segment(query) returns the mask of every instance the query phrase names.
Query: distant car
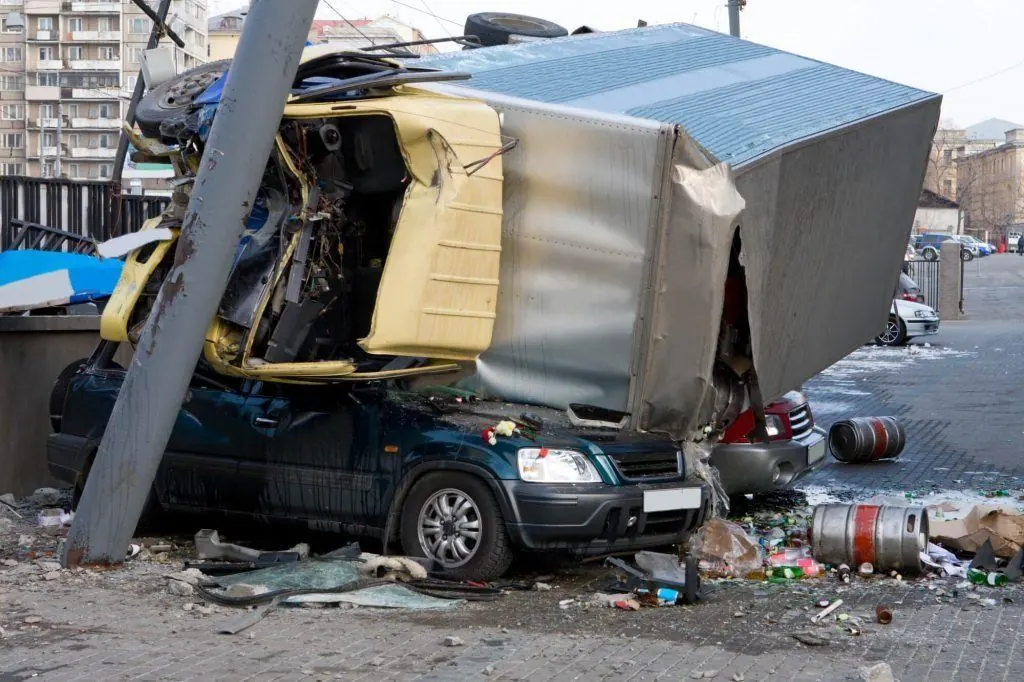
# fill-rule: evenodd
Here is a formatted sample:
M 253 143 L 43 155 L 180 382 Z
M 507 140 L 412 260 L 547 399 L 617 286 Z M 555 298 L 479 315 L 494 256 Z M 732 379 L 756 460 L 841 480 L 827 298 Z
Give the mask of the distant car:
M 895 298 L 918 303 L 926 303 L 925 298 L 920 288 L 914 280 L 907 274 L 901 273 L 897 287 Z
M 921 254 L 924 259 L 930 261 L 937 261 L 940 257 L 940 248 L 942 243 L 950 241 L 955 241 L 961 245 L 961 260 L 966 261 L 972 260 L 977 254 L 977 250 L 970 248 L 965 244 L 959 242 L 953 235 L 932 233 L 926 233 L 917 236 L 915 242 L 915 247 Z
M 939 327 L 940 320 L 934 309 L 921 303 L 896 298 L 893 302 L 888 320 L 884 331 L 876 337 L 875 342 L 880 345 L 891 346 L 903 346 L 912 338 L 937 334 Z
M 987 243 L 981 241 L 970 235 L 959 235 L 957 238 L 961 243 L 975 250 L 977 255 L 982 257 L 990 255 L 994 253 L 994 249 L 990 247 Z
M 751 432 L 755 424 L 753 411 L 747 409 L 729 426 L 712 452 L 710 462 L 718 469 L 723 487 L 729 495 L 763 493 L 786 487 L 824 462 L 826 449 L 824 430 L 816 426 L 807 398 L 800 392 L 792 391 L 765 406 L 766 426 L 769 443 L 751 442 Z

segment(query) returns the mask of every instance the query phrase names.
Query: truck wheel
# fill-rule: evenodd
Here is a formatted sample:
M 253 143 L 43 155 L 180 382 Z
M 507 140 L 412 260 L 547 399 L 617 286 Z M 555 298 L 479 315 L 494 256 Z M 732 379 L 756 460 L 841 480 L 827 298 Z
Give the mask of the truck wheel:
M 467 473 L 430 473 L 418 480 L 404 501 L 401 518 L 401 542 L 406 555 L 433 559 L 450 576 L 460 579 L 490 580 L 500 577 L 510 566 L 513 556 L 502 515 L 492 492 L 482 480 Z
M 546 20 L 522 15 L 496 12 L 486 12 L 468 15 L 463 34 L 477 37 L 483 47 L 508 44 L 511 36 L 518 35 L 535 38 L 554 38 L 568 36 L 568 31 L 564 27 Z
M 145 137 L 156 139 L 160 139 L 160 124 L 165 120 L 182 115 L 192 105 L 193 101 L 228 70 L 231 60 L 220 60 L 204 64 L 167 81 L 154 88 L 139 101 L 136 110 L 136 122 Z
M 888 346 L 901 346 L 906 344 L 907 340 L 907 331 L 905 326 L 898 316 L 890 315 L 887 322 L 885 330 L 876 339 L 876 344 Z

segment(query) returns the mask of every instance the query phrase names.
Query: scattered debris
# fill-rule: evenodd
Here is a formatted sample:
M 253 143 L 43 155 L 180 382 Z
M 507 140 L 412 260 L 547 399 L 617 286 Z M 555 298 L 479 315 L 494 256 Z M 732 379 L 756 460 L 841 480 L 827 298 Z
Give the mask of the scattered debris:
M 443 641 L 443 645 L 447 647 L 456 647 L 463 646 L 465 643 L 463 639 L 459 637 L 455 636 L 446 636 Z
M 40 623 L 44 620 L 38 616 L 30 616 L 25 618 L 23 622 L 30 625 Z
M 59 508 L 48 508 L 40 511 L 37 517 L 37 522 L 39 527 L 57 527 L 70 525 L 74 517 L 74 512 L 69 513 Z
M 694 546 L 697 550 L 700 561 L 701 572 L 711 576 L 724 577 L 747 577 L 763 570 L 764 559 L 761 545 L 750 537 L 739 524 L 716 517 L 707 522 L 694 536 Z
M 893 674 L 890 665 L 884 662 L 867 667 L 860 668 L 860 677 L 865 682 L 894 682 Z
M 843 603 L 843 599 L 837 599 L 818 613 L 811 617 L 811 622 L 817 623 L 825 617 L 837 610 Z
M 878 623 L 883 624 L 890 624 L 893 619 L 892 607 L 885 605 L 880 605 L 876 607 L 876 618 Z
M 532 589 L 536 591 L 548 591 L 552 589 L 552 587 L 550 584 L 542 582 L 536 582 L 532 584 Z
M 167 589 L 168 593 L 177 596 L 189 597 L 193 596 L 195 592 L 195 588 L 187 582 L 172 579 L 168 581 Z
M 813 632 L 798 632 L 791 635 L 791 636 L 798 641 L 808 646 L 827 646 L 831 641 L 826 637 Z

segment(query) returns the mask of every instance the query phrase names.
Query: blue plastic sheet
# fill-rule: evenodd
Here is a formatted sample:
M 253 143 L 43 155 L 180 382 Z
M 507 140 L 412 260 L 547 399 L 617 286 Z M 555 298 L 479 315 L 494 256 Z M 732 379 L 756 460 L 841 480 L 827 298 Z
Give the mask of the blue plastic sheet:
M 27 250 L 0 252 L 0 312 L 10 312 L 104 300 L 112 294 L 120 276 L 123 265 L 122 261 L 115 259 L 102 260 L 93 256 L 69 253 Z

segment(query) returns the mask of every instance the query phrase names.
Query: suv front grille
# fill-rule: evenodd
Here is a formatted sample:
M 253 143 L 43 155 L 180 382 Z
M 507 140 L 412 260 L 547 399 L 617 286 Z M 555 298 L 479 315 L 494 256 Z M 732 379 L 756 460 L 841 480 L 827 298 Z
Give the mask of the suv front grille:
M 614 454 L 610 456 L 618 471 L 623 478 L 633 481 L 649 481 L 658 479 L 677 478 L 681 472 L 681 453 L 676 452 L 670 453 L 662 453 L 642 453 Z
M 808 405 L 804 404 L 790 412 L 789 416 L 792 433 L 792 438 L 799 438 L 811 432 L 813 428 L 813 419 Z

